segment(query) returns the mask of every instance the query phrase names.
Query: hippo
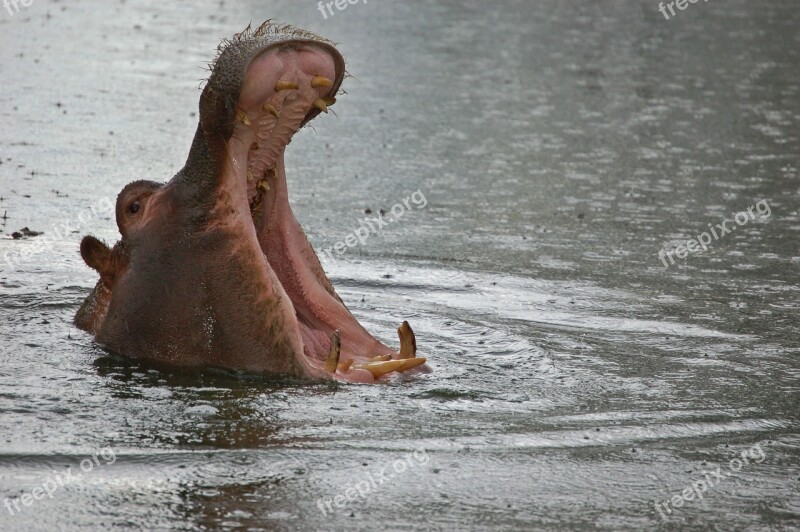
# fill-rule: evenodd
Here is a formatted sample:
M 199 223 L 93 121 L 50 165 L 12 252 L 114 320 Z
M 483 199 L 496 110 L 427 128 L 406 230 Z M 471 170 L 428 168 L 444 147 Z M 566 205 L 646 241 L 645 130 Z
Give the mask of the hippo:
M 167 183 L 139 180 L 124 186 L 116 201 L 116 221 L 121 237 L 112 248 L 91 235 L 83 237 L 79 251 L 85 263 L 99 274 L 99 281 L 76 313 L 74 323 L 107 350 L 139 360 L 177 367 L 211 367 L 262 374 L 369 384 L 409 370 L 428 371 L 425 358 L 417 357 L 415 335 L 406 321 L 398 329 L 400 349 L 395 351 L 374 338 L 354 317 L 337 294 L 289 204 L 283 153 L 296 131 L 334 104 L 346 71 L 343 58 L 331 42 L 311 32 L 267 21 L 256 29 L 248 28 L 221 43 L 200 97 L 198 126 L 184 167 Z

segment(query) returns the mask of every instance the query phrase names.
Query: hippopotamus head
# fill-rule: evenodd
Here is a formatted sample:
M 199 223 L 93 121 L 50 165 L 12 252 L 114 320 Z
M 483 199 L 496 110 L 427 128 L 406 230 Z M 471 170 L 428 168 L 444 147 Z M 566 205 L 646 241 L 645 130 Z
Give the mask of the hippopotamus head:
M 116 202 L 116 220 L 122 238 L 112 249 L 90 235 L 84 238 L 79 249 L 84 260 L 101 278 L 76 315 L 76 326 L 92 333 L 104 347 L 126 356 L 178 366 L 211 366 L 254 372 L 371 383 L 389 373 L 405 371 L 426 363 L 416 356 L 415 336 L 406 322 L 398 329 L 401 347 L 396 352 L 374 338 L 355 319 L 337 295 L 289 205 L 283 152 L 298 129 L 333 105 L 345 74 L 343 58 L 330 42 L 309 32 L 267 22 L 256 30 L 249 29 L 222 43 L 200 99 L 200 120 L 186 164 L 167 184 L 139 180 L 124 187 Z

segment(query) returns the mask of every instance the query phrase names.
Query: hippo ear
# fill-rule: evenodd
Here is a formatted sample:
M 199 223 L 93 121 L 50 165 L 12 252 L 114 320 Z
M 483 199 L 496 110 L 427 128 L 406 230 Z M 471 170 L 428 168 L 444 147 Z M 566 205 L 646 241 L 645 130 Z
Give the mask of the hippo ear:
M 103 279 L 110 277 L 113 271 L 112 250 L 105 244 L 94 237 L 90 236 L 85 236 L 81 242 L 80 247 L 80 253 L 87 265 L 97 271 Z

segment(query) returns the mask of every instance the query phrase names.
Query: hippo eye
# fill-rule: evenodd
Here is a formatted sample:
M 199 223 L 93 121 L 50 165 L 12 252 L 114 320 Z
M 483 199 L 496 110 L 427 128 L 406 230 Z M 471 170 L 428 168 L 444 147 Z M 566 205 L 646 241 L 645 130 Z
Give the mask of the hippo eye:
M 140 205 L 139 201 L 134 201 L 129 205 L 129 209 L 128 209 L 131 214 L 136 214 L 140 209 Z

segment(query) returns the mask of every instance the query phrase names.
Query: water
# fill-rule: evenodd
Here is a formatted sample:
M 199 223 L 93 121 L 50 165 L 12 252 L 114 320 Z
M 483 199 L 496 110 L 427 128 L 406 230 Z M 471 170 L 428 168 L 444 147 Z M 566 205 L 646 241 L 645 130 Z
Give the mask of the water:
M 39 0 L 12 16 L 0 16 L 0 212 L 7 213 L 0 235 L 0 278 L 0 498 L 19 497 L 71 469 L 82 477 L 12 516 L 0 505 L 0 530 L 160 528 L 195 529 L 643 529 L 661 526 L 691 529 L 788 529 L 800 527 L 799 329 L 800 251 L 798 144 L 800 129 L 800 13 L 794 1 L 696 3 L 666 22 L 653 2 L 368 2 L 323 18 L 314 2 L 197 2 L 190 6 L 148 1 L 67 3 Z M 83 233 L 116 240 L 114 216 L 102 208 L 129 180 L 167 180 L 183 164 L 196 122 L 198 83 L 219 39 L 272 16 L 339 41 L 352 75 L 335 111 L 298 135 L 288 150 L 289 197 L 316 248 L 330 247 L 355 229 L 369 207 L 377 214 L 419 189 L 428 201 L 327 267 L 341 295 L 366 326 L 394 346 L 396 325 L 408 318 L 434 373 L 379 386 L 308 384 L 218 373 L 174 373 L 108 355 L 71 325 L 72 316 L 96 279 L 76 252 Z M 667 269 L 657 256 L 763 200 L 771 209 Z M 698 481 L 703 498 L 655 509 Z M 46 235 L 15 241 L 8 236 L 25 225 Z

